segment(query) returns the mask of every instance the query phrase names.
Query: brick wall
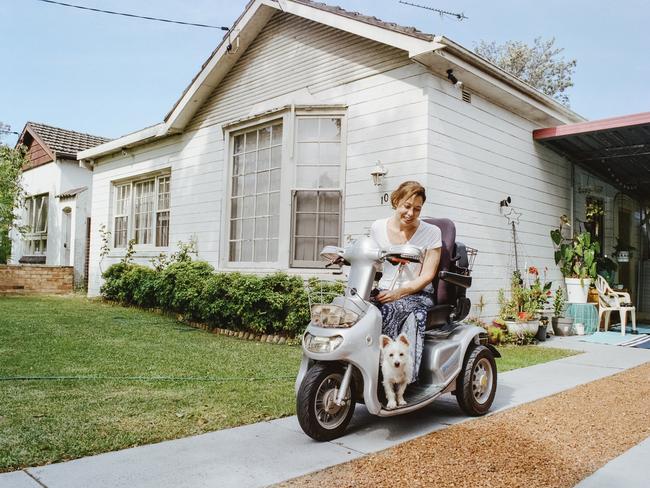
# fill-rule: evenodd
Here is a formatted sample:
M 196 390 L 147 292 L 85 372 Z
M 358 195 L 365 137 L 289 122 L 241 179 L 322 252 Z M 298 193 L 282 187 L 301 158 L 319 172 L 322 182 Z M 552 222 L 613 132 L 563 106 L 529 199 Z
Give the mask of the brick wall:
M 27 265 L 0 265 L 0 295 L 13 294 L 67 294 L 73 291 L 74 268 L 69 266 Z

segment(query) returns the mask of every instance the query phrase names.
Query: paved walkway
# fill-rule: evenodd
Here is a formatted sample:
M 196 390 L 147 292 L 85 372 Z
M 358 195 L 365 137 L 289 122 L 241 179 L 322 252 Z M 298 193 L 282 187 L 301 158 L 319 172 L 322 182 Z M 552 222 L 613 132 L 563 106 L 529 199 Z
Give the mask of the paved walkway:
M 0 475 L 0 488 L 62 488 L 91 487 L 98 488 L 193 487 L 262 487 L 357 458 L 466 420 L 451 395 L 447 395 L 429 407 L 415 413 L 391 418 L 379 418 L 369 415 L 363 406 L 358 405 L 347 435 L 333 442 L 316 443 L 302 433 L 295 417 L 259 423 L 197 436 L 103 454 L 67 462 Z M 500 374 L 497 394 L 492 411 L 498 411 L 542 398 L 650 361 L 650 350 L 578 342 L 575 338 L 556 338 L 542 345 L 580 350 L 586 353 L 551 362 Z M 642 461 L 650 456 L 650 439 L 607 464 L 577 486 L 584 488 L 623 486 L 628 488 L 649 486 L 641 479 L 648 474 Z M 627 482 L 620 483 L 623 474 Z

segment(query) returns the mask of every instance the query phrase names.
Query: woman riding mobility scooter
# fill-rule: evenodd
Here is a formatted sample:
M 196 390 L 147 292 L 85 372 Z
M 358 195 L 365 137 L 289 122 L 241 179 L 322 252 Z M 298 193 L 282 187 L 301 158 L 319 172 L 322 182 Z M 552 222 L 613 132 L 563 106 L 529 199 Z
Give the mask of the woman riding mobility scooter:
M 428 405 L 443 393 L 452 392 L 465 414 L 477 416 L 487 413 L 496 394 L 497 376 L 495 357 L 501 357 L 497 350 L 489 344 L 486 331 L 480 327 L 460 323 L 470 311 L 470 301 L 466 296 L 466 289 L 471 286 L 471 261 L 476 252 L 455 241 L 455 226 L 449 219 L 424 218 L 424 221 L 438 226 L 442 234 L 442 251 L 438 273 L 434 281 L 436 304 L 428 313 L 423 353 L 417 382 L 408 386 L 405 395 L 406 405 L 393 409 L 386 409 L 380 378 L 380 339 L 382 320 L 381 312 L 370 300 L 373 285 L 383 261 L 388 260 L 394 263 L 422 262 L 422 254 L 419 248 L 408 244 L 381 249 L 375 241 L 367 237 L 359 239 L 344 248 L 327 245 L 320 255 L 334 264 L 350 266 L 347 286 L 344 295 L 335 297 L 331 304 L 314 304 L 311 308 L 311 321 L 302 337 L 303 356 L 296 382 L 298 420 L 305 433 L 316 440 L 325 441 L 342 436 L 353 414 L 355 402 L 363 402 L 370 413 L 380 416 L 392 416 L 410 412 Z M 412 315 L 406 320 L 415 320 Z

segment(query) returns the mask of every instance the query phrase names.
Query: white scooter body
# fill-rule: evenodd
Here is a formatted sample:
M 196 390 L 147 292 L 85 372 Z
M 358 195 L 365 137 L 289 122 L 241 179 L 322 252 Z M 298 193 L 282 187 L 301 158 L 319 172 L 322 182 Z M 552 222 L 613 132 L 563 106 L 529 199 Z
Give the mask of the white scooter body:
M 480 327 L 469 325 L 459 325 L 448 335 L 440 335 L 432 331 L 426 332 L 418 381 L 419 386 L 410 385 L 405 393 L 406 406 L 388 410 L 384 408 L 378 397 L 380 357 L 379 337 L 381 333 L 382 318 L 379 309 L 373 305 L 369 305 L 365 314 L 352 328 L 344 329 L 322 328 L 311 323 L 304 333 L 322 337 L 343 336 L 343 341 L 337 349 L 329 353 L 317 353 L 308 351 L 303 346 L 303 355 L 295 386 L 297 395 L 305 375 L 314 362 L 337 361 L 353 365 L 361 375 L 363 382 L 363 402 L 370 413 L 384 417 L 398 415 L 416 410 L 429 404 L 441 395 L 454 390 L 456 377 L 460 373 L 465 355 L 470 344 L 480 344 L 480 336 L 486 332 Z
M 475 390 L 491 389 L 479 399 L 487 399 L 491 405 L 496 387 L 496 369 L 493 356 L 497 351 L 487 344 L 487 333 L 482 327 L 456 323 L 426 331 L 418 380 L 417 384 L 409 385 L 405 394 L 406 405 L 388 410 L 381 402 L 379 395 L 384 393 L 380 385 L 380 341 L 382 318 L 379 309 L 369 301 L 376 271 L 383 260 L 392 256 L 421 261 L 422 256 L 416 256 L 420 251 L 412 246 L 395 246 L 383 251 L 374 240 L 366 237 L 356 241 L 344 249 L 327 246 L 320 254 L 334 263 L 351 264 L 348 283 L 344 296 L 337 297 L 331 302 L 357 314 L 360 318 L 351 326 L 322 326 L 311 321 L 303 336 L 303 356 L 295 384 L 299 420 L 306 433 L 317 440 L 327 440 L 340 436 L 352 414 L 348 409 L 361 400 L 371 414 L 387 417 L 410 412 L 426 406 L 445 393 L 455 391 L 457 384 L 456 379 L 463 370 L 469 350 L 483 346 L 481 365 L 472 375 Z M 308 344 L 315 339 L 320 344 L 338 344 L 333 350 L 319 351 Z M 308 378 L 310 370 L 319 364 L 322 377 Z M 336 420 L 346 406 L 345 419 Z M 340 373 L 326 375 L 329 368 Z M 413 314 L 406 320 L 415 320 Z M 470 415 L 480 415 L 485 412 L 474 413 Z

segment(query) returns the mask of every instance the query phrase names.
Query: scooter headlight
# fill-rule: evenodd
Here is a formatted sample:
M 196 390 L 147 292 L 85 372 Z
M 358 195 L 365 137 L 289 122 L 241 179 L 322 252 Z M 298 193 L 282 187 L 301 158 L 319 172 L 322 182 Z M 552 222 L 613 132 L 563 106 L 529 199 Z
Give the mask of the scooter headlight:
M 329 337 L 319 336 L 315 336 L 309 333 L 306 333 L 303 340 L 304 346 L 308 351 L 316 353 L 330 353 L 339 347 L 343 341 L 343 337 L 338 335 Z
M 321 327 L 330 328 L 348 328 L 355 324 L 359 319 L 359 315 L 356 313 L 337 305 L 329 304 L 316 304 L 311 307 L 311 319 L 314 324 Z

